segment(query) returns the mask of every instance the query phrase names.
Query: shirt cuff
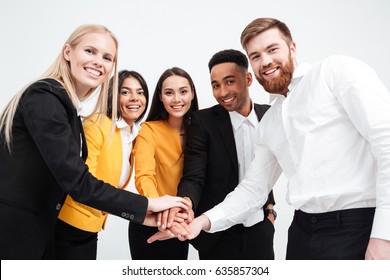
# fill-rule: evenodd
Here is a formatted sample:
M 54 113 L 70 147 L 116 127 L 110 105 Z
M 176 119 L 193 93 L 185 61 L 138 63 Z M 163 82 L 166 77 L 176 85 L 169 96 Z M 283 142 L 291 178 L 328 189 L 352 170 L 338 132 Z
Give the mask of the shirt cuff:
M 371 238 L 376 238 L 380 239 L 389 240 L 390 242 L 390 210 L 386 209 L 379 209 L 377 208 L 375 212 L 374 220 L 371 233 Z
M 238 222 L 232 219 L 229 219 L 226 215 L 226 214 L 222 209 L 218 207 L 215 207 L 202 214 L 207 216 L 210 222 L 210 228 L 207 232 L 212 233 L 220 231 L 225 230 L 236 224 L 238 224 Z M 260 210 L 251 215 L 242 222 L 242 224 L 246 227 L 250 227 L 257 223 L 258 223 L 264 220 L 264 215 L 261 207 L 259 207 Z
M 210 221 L 210 229 L 207 231 L 205 232 L 213 233 L 219 231 L 225 230 L 227 227 L 225 222 L 224 221 L 225 219 L 226 221 L 224 212 L 221 208 L 215 207 L 209 210 L 204 213 L 203 214 L 207 216 Z

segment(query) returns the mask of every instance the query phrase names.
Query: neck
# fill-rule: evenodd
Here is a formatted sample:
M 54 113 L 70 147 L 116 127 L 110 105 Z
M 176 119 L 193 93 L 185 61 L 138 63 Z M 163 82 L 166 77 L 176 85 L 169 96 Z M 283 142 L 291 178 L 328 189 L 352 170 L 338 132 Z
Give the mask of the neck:
M 75 91 L 76 89 L 76 94 L 81 102 L 83 100 L 86 98 L 92 93 L 91 89 L 86 89 L 76 88 Z
M 238 113 L 245 117 L 246 117 L 250 114 L 252 107 L 252 103 L 250 98 L 248 98 L 248 100 L 242 108 L 236 111 Z
M 184 133 L 184 129 L 183 118 L 174 118 L 170 116 L 169 115 L 168 121 L 167 121 L 169 125 L 170 126 L 175 130 L 179 132 L 180 133 Z

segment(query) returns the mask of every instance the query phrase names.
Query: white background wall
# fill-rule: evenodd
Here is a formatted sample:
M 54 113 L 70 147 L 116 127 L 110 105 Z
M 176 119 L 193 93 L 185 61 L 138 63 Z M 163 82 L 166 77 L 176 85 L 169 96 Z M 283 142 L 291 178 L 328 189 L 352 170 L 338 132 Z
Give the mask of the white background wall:
M 374 68 L 386 86 L 390 88 L 388 69 L 390 61 L 390 37 L 388 31 L 390 24 L 390 2 L 386 0 L 338 0 L 316 1 L 307 0 L 283 1 L 243 0 L 239 1 L 225 0 L 195 1 L 166 0 L 162 1 L 142 0 L 69 0 L 65 1 L 45 0 L 0 0 L 0 83 L 1 87 L 0 100 L 0 111 L 4 107 L 12 96 L 25 84 L 40 75 L 54 61 L 66 39 L 75 28 L 84 23 L 99 23 L 107 26 L 115 33 L 120 42 L 119 57 L 119 69 L 127 68 L 139 71 L 145 77 L 152 93 L 159 76 L 167 68 L 174 66 L 182 67 L 190 73 L 196 85 L 201 109 L 215 104 L 210 87 L 207 65 L 208 61 L 214 53 L 223 49 L 232 48 L 242 50 L 239 39 L 243 29 L 249 22 L 258 17 L 275 17 L 285 22 L 290 28 L 297 46 L 298 61 L 314 62 L 332 54 L 347 54 L 363 60 Z M 108 220 L 107 229 L 99 235 L 99 259 L 130 259 L 127 237 L 127 222 L 112 216 Z M 277 202 L 276 208 L 279 214 L 276 224 L 275 247 L 276 259 L 285 258 L 286 235 L 293 211 L 285 202 L 286 181 L 282 174 L 274 189 Z M 252 98 L 255 102 L 268 103 L 268 96 L 256 82 L 251 87 Z M 197 259 L 195 251 L 191 250 L 190 259 Z

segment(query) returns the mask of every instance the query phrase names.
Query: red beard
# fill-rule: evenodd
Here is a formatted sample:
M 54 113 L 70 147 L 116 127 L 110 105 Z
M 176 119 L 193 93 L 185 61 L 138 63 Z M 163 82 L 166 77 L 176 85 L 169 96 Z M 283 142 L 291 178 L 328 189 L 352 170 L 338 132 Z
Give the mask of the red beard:
M 280 66 L 279 71 L 280 69 L 280 73 L 279 76 L 271 79 L 264 79 L 260 72 L 259 75 L 256 75 L 256 78 L 266 91 L 270 93 L 277 93 L 281 94 L 286 92 L 288 89 L 288 87 L 291 82 L 294 70 L 294 64 L 291 55 L 289 57 L 289 61 L 284 65 Z

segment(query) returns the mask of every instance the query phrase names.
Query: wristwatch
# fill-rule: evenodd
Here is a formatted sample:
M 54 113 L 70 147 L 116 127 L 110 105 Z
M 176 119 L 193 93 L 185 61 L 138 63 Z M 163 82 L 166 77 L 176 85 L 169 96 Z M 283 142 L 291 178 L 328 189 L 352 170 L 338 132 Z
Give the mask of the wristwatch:
M 264 213 L 265 217 L 268 217 L 269 214 L 273 214 L 274 216 L 274 220 L 276 220 L 277 216 L 277 212 L 273 209 L 264 209 Z

